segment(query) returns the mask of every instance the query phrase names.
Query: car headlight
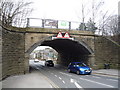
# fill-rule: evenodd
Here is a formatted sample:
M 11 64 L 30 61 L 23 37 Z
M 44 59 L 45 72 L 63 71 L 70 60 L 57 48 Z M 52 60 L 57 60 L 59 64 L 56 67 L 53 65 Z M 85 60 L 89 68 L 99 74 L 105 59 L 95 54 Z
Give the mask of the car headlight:
M 92 70 L 92 68 L 89 69 Z

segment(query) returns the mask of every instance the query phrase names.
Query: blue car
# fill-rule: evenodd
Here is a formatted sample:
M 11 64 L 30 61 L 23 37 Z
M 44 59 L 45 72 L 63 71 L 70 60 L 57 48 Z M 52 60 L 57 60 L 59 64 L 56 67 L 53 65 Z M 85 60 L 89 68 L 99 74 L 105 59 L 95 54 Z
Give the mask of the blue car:
M 92 69 L 85 64 L 81 62 L 73 62 L 69 64 L 68 68 L 68 72 L 74 72 L 78 74 L 78 75 L 81 74 L 86 74 L 90 75 L 92 71 Z

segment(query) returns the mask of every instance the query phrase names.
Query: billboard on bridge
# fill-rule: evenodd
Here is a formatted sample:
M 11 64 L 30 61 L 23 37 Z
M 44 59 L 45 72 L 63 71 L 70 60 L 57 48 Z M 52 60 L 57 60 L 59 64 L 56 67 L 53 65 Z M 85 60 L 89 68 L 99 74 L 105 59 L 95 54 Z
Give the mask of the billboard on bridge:
M 69 22 L 67 21 L 58 21 L 58 28 L 63 29 L 69 29 Z
M 44 27 L 53 28 L 57 28 L 58 27 L 58 23 L 57 22 L 59 21 L 50 19 L 44 19 Z

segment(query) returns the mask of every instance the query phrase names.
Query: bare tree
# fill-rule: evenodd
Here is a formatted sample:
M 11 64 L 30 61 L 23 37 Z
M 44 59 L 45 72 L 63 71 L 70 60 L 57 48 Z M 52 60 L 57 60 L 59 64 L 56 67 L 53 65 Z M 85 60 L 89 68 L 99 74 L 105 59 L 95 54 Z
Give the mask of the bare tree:
M 96 22 L 95 24 L 95 19 L 99 17 L 96 16 L 99 14 L 100 10 L 99 10 L 102 5 L 104 4 L 103 0 L 101 0 L 98 2 L 94 1 L 96 0 L 90 0 L 93 2 L 86 2 L 88 3 L 83 2 L 83 0 L 82 1 L 81 6 L 82 4 L 82 11 L 81 9 L 82 13 L 81 12 L 82 16 L 81 14 L 82 19 L 81 17 L 82 22 L 79 27 L 80 31 L 82 27 L 84 31 L 85 30 L 87 29 L 86 26 L 85 21 L 86 19 L 88 23 L 89 21 L 90 19 L 92 23 L 93 22 L 95 26 Z M 81 27 L 81 28 L 80 29 L 80 27 Z M 94 30 L 93 29 L 93 31 L 94 31 Z
M 98 23 L 99 21 L 98 30 L 99 30 L 98 33 L 100 35 L 105 35 L 105 23 L 110 16 L 111 15 L 107 16 L 108 11 L 107 11 L 104 13 L 103 14 L 101 10 L 100 14 L 101 18 L 99 18 Z M 102 14 L 101 15 L 101 13 L 102 13 Z
M 107 16 L 107 18 L 104 18 L 103 16 L 103 24 L 102 22 L 99 28 L 100 30 L 98 31 L 102 33 L 100 34 L 105 37 L 110 40 L 111 40 L 116 43 L 119 43 L 120 34 L 119 25 L 119 19 L 118 15 L 111 15 Z M 104 16 L 105 16 L 105 15 L 104 14 Z
M 119 33 L 118 28 L 118 16 L 116 15 L 109 17 L 107 21 L 105 23 L 106 34 L 109 35 L 113 35 L 111 36 L 116 35 Z
M 1 4 L 2 10 L 1 14 L 2 20 L 2 25 L 8 26 L 12 25 L 10 26 L 14 26 L 21 27 L 21 25 L 24 26 L 24 23 L 23 23 L 28 15 L 31 13 L 32 9 L 30 8 L 29 7 L 30 4 L 31 6 L 32 2 L 26 2 L 22 1 L 14 2 L 10 0 L 3 0 Z
M 92 20 L 92 22 L 96 22 L 95 21 L 98 15 L 99 17 L 99 13 L 102 11 L 100 10 L 103 5 L 104 5 L 104 1 L 103 0 L 99 0 L 98 2 L 94 0 L 92 0 L 92 3 L 90 9 L 91 7 L 91 11 L 90 14 L 91 12 L 91 17 L 90 17 Z

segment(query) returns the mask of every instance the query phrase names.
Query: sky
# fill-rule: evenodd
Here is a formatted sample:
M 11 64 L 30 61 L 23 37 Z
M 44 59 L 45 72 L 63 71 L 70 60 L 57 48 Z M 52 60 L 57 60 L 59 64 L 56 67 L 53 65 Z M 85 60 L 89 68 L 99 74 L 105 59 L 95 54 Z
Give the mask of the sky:
M 81 7 L 82 7 L 81 3 L 83 2 L 85 6 L 85 7 L 89 7 L 90 8 L 85 8 L 85 17 L 88 17 L 86 18 L 85 19 L 86 22 L 91 16 L 91 10 L 87 10 L 91 8 L 91 4 L 93 0 L 30 0 L 34 3 L 33 4 L 31 8 L 33 7 L 34 10 L 33 11 L 30 16 L 32 18 L 54 19 L 60 20 L 73 21 L 81 22 L 82 20 L 82 16 L 81 11 L 82 13 Z M 107 15 L 113 14 L 117 14 L 118 12 L 118 1 L 120 1 L 120 0 L 98 0 L 94 0 L 97 7 L 97 2 L 102 1 L 102 2 L 104 1 L 104 4 L 101 4 L 100 8 L 97 10 L 101 11 L 100 10 L 103 12 L 97 14 L 96 17 L 100 17 L 102 15 L 107 11 L 108 11 Z

